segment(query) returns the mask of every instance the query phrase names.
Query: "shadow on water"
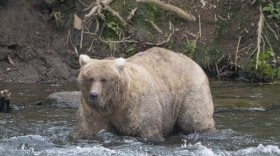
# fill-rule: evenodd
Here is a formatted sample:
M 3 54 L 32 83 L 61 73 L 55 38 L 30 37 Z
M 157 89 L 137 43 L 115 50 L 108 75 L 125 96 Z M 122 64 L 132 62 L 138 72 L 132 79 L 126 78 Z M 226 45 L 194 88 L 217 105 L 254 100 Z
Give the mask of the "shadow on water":
M 13 95 L 13 101 L 19 108 L 11 113 L 0 113 L 0 155 L 127 155 L 229 155 L 280 155 L 280 137 L 279 133 L 280 125 L 280 109 L 273 109 L 279 105 L 280 99 L 278 96 L 280 89 L 280 85 L 267 85 L 221 82 L 215 80 L 212 84 L 212 91 L 215 105 L 217 110 L 214 116 L 218 132 L 214 134 L 197 134 L 169 136 L 164 142 L 158 143 L 154 143 L 146 142 L 137 138 L 125 136 L 117 136 L 107 132 L 101 131 L 97 137 L 87 140 L 72 141 L 72 135 L 74 130 L 76 109 L 56 109 L 49 107 L 45 107 L 34 105 L 37 101 L 43 100 L 49 94 L 56 91 L 77 90 L 76 86 L 51 86 L 23 84 L 17 84 L 9 85 L 0 83 L 0 88 L 8 89 L 12 91 Z M 266 111 L 266 106 L 271 106 Z M 235 109 L 237 106 L 242 109 Z

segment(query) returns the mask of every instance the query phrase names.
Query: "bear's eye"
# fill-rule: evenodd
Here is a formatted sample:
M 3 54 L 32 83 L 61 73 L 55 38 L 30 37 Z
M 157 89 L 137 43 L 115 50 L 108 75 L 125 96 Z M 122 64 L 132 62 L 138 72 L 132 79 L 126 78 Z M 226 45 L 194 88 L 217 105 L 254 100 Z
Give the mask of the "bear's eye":
M 103 78 L 100 80 L 102 83 L 106 83 L 107 81 L 107 79 Z

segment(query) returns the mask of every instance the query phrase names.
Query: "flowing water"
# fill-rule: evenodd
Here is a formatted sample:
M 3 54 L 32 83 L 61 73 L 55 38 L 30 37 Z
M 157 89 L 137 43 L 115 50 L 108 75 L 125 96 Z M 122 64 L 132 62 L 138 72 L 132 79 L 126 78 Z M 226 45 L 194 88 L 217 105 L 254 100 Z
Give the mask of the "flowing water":
M 76 109 L 60 109 L 34 105 L 39 101 L 45 98 L 49 94 L 55 91 L 68 90 L 76 90 L 75 86 L 68 87 L 62 86 L 48 86 L 36 84 L 31 84 L 0 83 L 0 90 L 7 89 L 13 91 L 12 100 L 15 110 L 10 113 L 0 113 L 0 155 L 27 155 L 65 155 L 69 156 L 74 155 L 122 155 L 126 156 L 131 155 L 191 155 L 189 156 L 204 155 L 236 156 L 243 155 L 280 155 L 280 110 L 278 109 L 280 105 L 280 85 L 264 84 L 248 84 L 232 82 L 228 82 L 212 81 L 211 83 L 216 112 L 214 116 L 218 132 L 214 134 L 202 134 L 178 135 L 169 137 L 164 141 L 160 143 L 152 143 L 143 141 L 137 138 L 125 136 L 117 136 L 113 134 L 102 131 L 94 138 L 87 140 L 72 141 L 72 136 L 74 129 Z

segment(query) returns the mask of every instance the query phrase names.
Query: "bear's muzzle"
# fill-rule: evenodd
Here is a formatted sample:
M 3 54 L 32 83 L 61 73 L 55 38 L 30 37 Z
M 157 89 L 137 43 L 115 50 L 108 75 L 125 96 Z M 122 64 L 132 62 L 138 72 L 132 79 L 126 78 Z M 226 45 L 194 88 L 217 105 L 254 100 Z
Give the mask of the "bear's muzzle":
M 90 98 L 91 100 L 94 104 L 98 103 L 98 93 L 94 92 L 91 92 L 90 94 Z

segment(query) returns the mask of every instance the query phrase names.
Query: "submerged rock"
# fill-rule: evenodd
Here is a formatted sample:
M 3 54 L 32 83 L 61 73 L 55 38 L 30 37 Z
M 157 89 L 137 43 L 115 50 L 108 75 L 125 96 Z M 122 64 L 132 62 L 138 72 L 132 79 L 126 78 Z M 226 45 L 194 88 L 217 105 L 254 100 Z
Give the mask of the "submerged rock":
M 47 98 L 43 103 L 45 105 L 49 105 L 53 107 L 60 108 L 72 108 L 77 109 L 79 106 L 80 102 L 80 98 L 81 94 L 80 91 L 67 91 L 63 92 L 57 92 L 50 94 Z

